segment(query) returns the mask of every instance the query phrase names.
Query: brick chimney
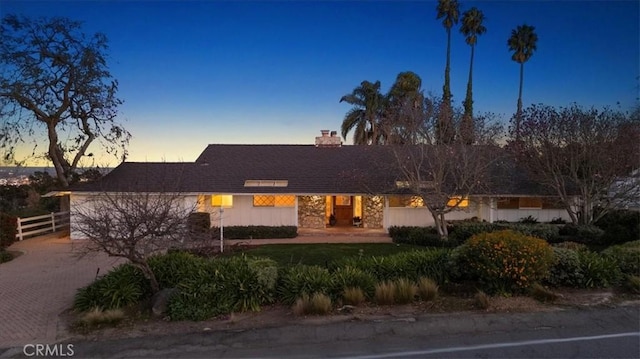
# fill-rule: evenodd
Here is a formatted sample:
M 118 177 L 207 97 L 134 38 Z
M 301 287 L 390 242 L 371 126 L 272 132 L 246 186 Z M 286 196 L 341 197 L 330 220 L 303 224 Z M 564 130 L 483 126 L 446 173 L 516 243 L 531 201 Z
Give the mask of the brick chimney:
M 340 136 L 337 136 L 337 131 L 321 130 L 321 136 L 315 138 L 315 147 L 341 147 L 342 143 Z

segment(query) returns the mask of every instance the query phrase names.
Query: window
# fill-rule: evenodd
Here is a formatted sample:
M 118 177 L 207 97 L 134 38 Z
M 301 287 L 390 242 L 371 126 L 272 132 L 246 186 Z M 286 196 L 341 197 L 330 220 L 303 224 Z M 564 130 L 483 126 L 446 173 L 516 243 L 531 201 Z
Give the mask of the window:
M 452 207 L 456 206 L 457 203 L 458 208 L 465 208 L 469 206 L 469 201 L 468 197 L 456 196 L 450 198 L 447 204 L 447 206 Z
M 518 209 L 519 207 L 519 202 L 518 197 L 508 197 L 506 198 L 499 198 L 497 202 L 497 208 L 500 209 Z
M 244 187 L 287 187 L 288 185 L 288 180 L 246 180 L 244 184 Z
M 541 209 L 542 207 L 542 199 L 538 197 L 520 197 L 519 200 L 519 208 L 522 209 Z
M 423 199 L 419 196 L 389 196 L 389 207 L 410 207 L 412 208 L 423 207 L 424 205 Z
M 291 195 L 253 195 L 253 207 L 295 207 L 295 196 Z
M 335 205 L 338 206 L 351 206 L 351 197 L 349 196 L 336 196 Z
M 212 195 L 211 204 L 214 207 L 220 207 L 229 208 L 233 206 L 233 196 L 231 195 Z

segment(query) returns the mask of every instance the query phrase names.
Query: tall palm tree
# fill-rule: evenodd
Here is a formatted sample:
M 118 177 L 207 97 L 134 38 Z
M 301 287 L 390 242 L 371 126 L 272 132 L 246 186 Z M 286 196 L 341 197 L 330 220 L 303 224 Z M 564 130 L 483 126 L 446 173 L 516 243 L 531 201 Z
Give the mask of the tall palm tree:
M 450 89 L 450 56 L 451 34 L 451 28 L 458 23 L 459 17 L 459 5 L 457 0 L 438 0 L 437 11 L 437 19 L 443 18 L 442 23 L 447 32 L 447 49 L 445 73 L 445 79 L 443 87 L 443 110 L 441 111 L 442 117 L 439 123 L 439 137 L 441 142 L 450 143 L 453 139 L 453 126 L 451 116 L 451 99 L 452 97 Z
M 362 145 L 371 144 L 376 144 L 380 141 L 379 124 L 382 110 L 384 106 L 384 97 L 380 91 L 381 82 L 379 80 L 374 83 L 367 81 L 363 81 L 360 86 L 356 87 L 351 94 L 346 95 L 341 98 L 339 102 L 345 102 L 354 106 L 345 116 L 341 128 L 342 135 L 345 139 L 350 131 L 354 129 L 353 140 L 354 144 Z
M 470 66 L 469 71 L 469 76 L 464 104 L 464 113 L 460 127 L 461 140 L 465 143 L 470 145 L 473 141 L 473 108 L 472 85 L 472 80 L 473 66 L 475 47 L 478 37 L 486 32 L 486 28 L 483 24 L 484 18 L 483 12 L 474 6 L 463 14 L 462 23 L 460 30 L 465 37 L 465 41 L 471 48 Z
M 394 83 L 387 94 L 383 120 L 384 124 L 383 128 L 384 140 L 385 143 L 401 143 L 414 142 L 417 137 L 422 115 L 424 97 L 421 87 L 421 79 L 416 73 L 409 71 L 398 73 Z
M 520 131 L 520 120 L 522 109 L 522 99 L 523 77 L 523 73 L 524 63 L 530 59 L 537 48 L 537 42 L 538 38 L 534 27 L 524 24 L 511 31 L 511 35 L 507 43 L 509 50 L 513 52 L 512 56 L 512 60 L 520 64 L 520 74 L 519 93 L 517 105 L 516 120 L 516 127 L 515 129 L 517 139 Z

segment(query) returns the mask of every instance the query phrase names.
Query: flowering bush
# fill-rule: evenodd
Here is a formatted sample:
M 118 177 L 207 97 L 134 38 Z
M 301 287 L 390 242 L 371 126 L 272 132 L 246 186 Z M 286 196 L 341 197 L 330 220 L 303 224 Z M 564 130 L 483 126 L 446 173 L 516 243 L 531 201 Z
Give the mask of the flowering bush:
M 553 262 L 553 251 L 546 241 L 509 230 L 478 234 L 473 236 L 461 246 L 461 252 L 460 263 L 469 278 L 478 280 L 484 284 L 487 290 L 494 292 L 508 292 L 520 290 L 527 288 L 532 284 L 545 278 L 549 274 L 549 269 Z

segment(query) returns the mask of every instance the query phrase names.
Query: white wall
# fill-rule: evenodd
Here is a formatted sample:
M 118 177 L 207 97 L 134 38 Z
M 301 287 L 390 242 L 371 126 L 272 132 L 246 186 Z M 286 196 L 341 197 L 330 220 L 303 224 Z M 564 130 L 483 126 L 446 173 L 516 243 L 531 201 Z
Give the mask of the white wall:
M 224 226 L 244 226 L 253 225 L 276 226 L 297 226 L 297 207 L 253 207 L 253 196 L 249 195 L 233 195 L 233 208 L 224 208 L 223 221 Z M 220 221 L 219 208 L 211 206 L 211 196 L 207 195 L 205 199 L 205 210 L 211 214 L 211 222 L 212 226 L 219 226 Z
M 78 210 L 82 210 L 83 211 L 88 209 L 91 204 L 87 202 L 88 196 L 71 193 L 70 196 L 70 239 L 73 240 L 84 239 L 82 234 L 74 230 L 75 224 L 77 223 L 77 219 L 74 216 L 74 212 Z
M 538 222 L 548 222 L 559 217 L 570 223 L 571 219 L 566 210 L 562 209 L 494 209 L 494 221 L 501 220 L 511 222 L 517 222 L 524 217 L 530 216 L 537 218 Z
M 428 209 L 424 207 L 411 208 L 407 207 L 391 207 L 385 206 L 384 216 L 385 230 L 392 226 L 432 226 L 435 224 L 432 216 Z M 479 211 L 478 206 L 471 202 L 468 208 L 455 210 L 446 214 L 445 217 L 447 221 L 469 219 L 473 217 L 479 217 Z

